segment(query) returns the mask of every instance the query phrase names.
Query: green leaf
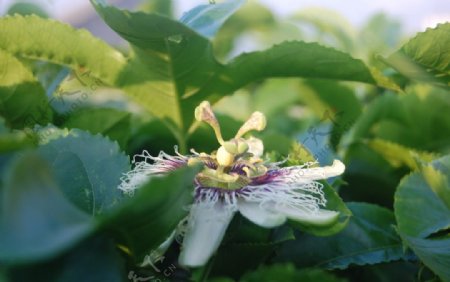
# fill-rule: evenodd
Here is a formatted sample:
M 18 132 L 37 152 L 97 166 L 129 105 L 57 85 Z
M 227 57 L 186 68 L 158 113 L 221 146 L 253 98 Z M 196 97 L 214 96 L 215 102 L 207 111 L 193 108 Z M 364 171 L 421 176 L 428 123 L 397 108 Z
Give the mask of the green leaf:
M 417 255 L 423 262 L 427 266 L 445 281 L 450 279 L 450 238 L 449 236 L 450 220 L 450 182 L 448 176 L 450 173 L 450 157 L 446 156 L 437 160 L 422 168 L 421 172 L 413 173 L 403 178 L 398 187 L 395 196 L 395 214 L 398 224 L 399 233 L 405 242 Z
M 273 281 L 298 282 L 298 281 L 307 282 L 314 282 L 318 281 L 329 282 L 342 282 L 347 280 L 338 278 L 322 270 L 318 269 L 297 269 L 291 264 L 280 264 L 278 265 L 264 266 L 253 272 L 248 273 L 242 277 L 239 281 L 246 282 Z
M 88 108 L 76 112 L 70 116 L 64 124 L 65 127 L 70 128 L 76 128 L 88 131 L 93 134 L 101 134 L 110 138 L 118 142 L 121 148 L 125 148 L 131 133 L 131 113 L 114 109 L 104 108 Z
M 297 142 L 293 142 L 291 146 L 291 148 L 289 152 L 287 162 L 287 166 L 293 166 L 302 165 L 308 162 L 313 162 L 316 160 L 315 159 L 309 150 L 302 144 Z
M 421 160 L 425 162 L 429 162 L 434 159 L 438 158 L 438 154 L 431 153 L 427 152 L 418 151 L 402 146 L 398 144 L 380 139 L 372 139 L 374 140 L 369 140 L 367 145 L 372 149 L 384 157 L 393 167 L 397 167 L 406 166 L 413 170 L 418 169 L 418 165 L 417 161 Z
M 445 86 L 450 86 L 450 47 L 450 23 L 439 24 L 435 29 L 427 29 L 425 32 L 419 33 L 399 50 L 383 61 L 390 65 L 407 77 L 419 80 L 432 81 Z
M 365 113 L 356 123 L 349 137 L 349 142 L 357 142 L 367 139 L 378 138 L 420 151 L 439 152 L 444 153 L 448 151 L 450 142 L 450 115 L 446 114 L 450 106 L 450 101 L 448 98 L 448 92 L 441 89 L 425 85 L 416 85 L 407 89 L 405 95 L 386 94 L 373 101 L 369 106 Z
M 140 188 L 129 198 L 124 200 L 115 210 L 104 215 L 99 219 L 102 227 L 116 231 L 124 241 L 124 245 L 130 250 L 132 255 L 138 260 L 142 260 L 145 255 L 149 254 L 151 250 L 155 250 L 161 243 L 165 241 L 176 228 L 181 220 L 187 215 L 187 207 L 191 203 L 194 177 L 196 172 L 190 168 L 182 168 L 164 177 L 154 177 L 146 184 Z
M 314 43 L 298 42 L 294 41 L 279 44 L 267 50 L 248 53 L 239 56 L 229 63 L 223 71 L 216 75 L 208 83 L 198 94 L 200 96 L 206 94 L 205 91 L 221 94 L 226 94 L 236 90 L 246 85 L 251 82 L 272 77 L 292 77 L 315 78 L 339 80 L 362 82 L 372 84 L 377 83 L 369 70 L 361 60 L 355 59 L 345 53 Z
M 122 54 L 102 41 L 94 37 L 87 30 L 76 30 L 70 26 L 54 20 L 45 19 L 35 16 L 8 16 L 0 19 L 0 48 L 16 56 L 45 61 L 60 65 L 64 65 L 76 70 L 89 69 L 92 75 L 113 86 L 126 62 L 126 60 Z
M 0 261 L 8 263 L 30 262 L 40 259 L 53 257 L 72 246 L 90 234 L 94 230 L 95 226 L 89 216 L 79 210 L 67 201 L 52 177 L 50 168 L 47 163 L 34 154 L 25 154 L 13 164 L 8 174 L 2 191 L 0 221 Z
M 125 267 L 124 262 L 112 240 L 104 235 L 99 235 L 92 238 L 72 249 L 67 253 L 57 258 L 50 261 L 36 264 L 12 268 L 9 272 L 12 281 L 32 281 L 39 282 L 60 281 L 67 282 L 90 281 L 98 281 L 119 282 L 126 281 Z
M 14 128 L 32 127 L 37 123 L 43 124 L 52 121 L 52 113 L 47 100 L 44 90 L 40 84 L 35 78 L 30 70 L 16 58 L 0 49 L 0 115 L 6 119 L 8 125 Z M 2 29 L 0 20 L 0 34 Z
M 382 263 L 403 259 L 407 259 L 412 256 L 404 252 L 403 244 L 396 232 L 394 228 L 395 221 L 394 214 L 387 209 L 375 205 L 363 203 L 349 203 L 348 206 L 353 214 L 347 227 L 341 232 L 333 236 L 321 238 L 302 233 L 303 234 L 296 234 L 296 240 L 287 242 L 283 245 L 277 261 L 292 261 L 300 267 L 311 266 L 317 266 L 329 269 L 343 269 L 347 268 L 351 265 L 362 265 Z
M 133 12 L 123 11 L 110 6 L 100 4 L 96 1 L 91 0 L 97 11 L 107 24 L 121 36 L 130 42 L 134 48 L 136 56 L 123 73 L 118 84 L 127 93 L 152 114 L 166 121 L 174 133 L 180 136 L 180 132 L 186 132 L 193 120 L 193 108 L 198 105 L 186 106 L 186 100 L 221 67 L 212 56 L 212 51 L 209 41 L 184 25 L 180 23 L 156 14 L 145 14 L 141 12 Z
M 121 152 L 117 143 L 111 141 L 99 135 L 95 136 L 77 129 L 73 129 L 66 135 L 52 140 L 38 148 L 38 153 L 51 164 L 53 170 L 57 181 L 65 194 L 75 205 L 89 214 L 95 215 L 100 214 L 112 209 L 122 199 L 122 194 L 118 187 L 122 175 L 130 170 L 129 159 Z
M 324 196 L 327 201 L 325 209 L 331 211 L 339 212 L 339 216 L 335 219 L 328 222 L 328 223 L 319 225 L 307 222 L 299 222 L 290 220 L 289 223 L 293 226 L 305 232 L 319 236 L 328 236 L 333 235 L 339 232 L 345 228 L 348 222 L 352 215 L 352 213 L 347 207 L 338 194 L 326 181 L 320 181 L 323 185 L 323 190 Z
M 229 0 L 224 2 L 215 4 L 204 5 L 200 5 L 185 13 L 183 15 L 180 19 L 180 22 L 184 24 L 203 36 L 209 38 L 213 37 L 226 20 L 243 4 L 244 4 L 244 0 Z

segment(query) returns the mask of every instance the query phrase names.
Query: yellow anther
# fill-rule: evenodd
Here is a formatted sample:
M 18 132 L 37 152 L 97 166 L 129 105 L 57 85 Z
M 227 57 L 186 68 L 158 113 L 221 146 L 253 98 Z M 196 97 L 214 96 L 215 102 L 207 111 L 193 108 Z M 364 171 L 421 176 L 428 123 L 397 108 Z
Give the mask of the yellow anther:
M 248 132 L 254 130 L 258 131 L 262 131 L 266 126 L 266 119 L 264 114 L 260 112 L 254 112 L 246 122 L 241 127 L 237 133 L 235 137 L 235 138 L 239 138 L 241 137 Z

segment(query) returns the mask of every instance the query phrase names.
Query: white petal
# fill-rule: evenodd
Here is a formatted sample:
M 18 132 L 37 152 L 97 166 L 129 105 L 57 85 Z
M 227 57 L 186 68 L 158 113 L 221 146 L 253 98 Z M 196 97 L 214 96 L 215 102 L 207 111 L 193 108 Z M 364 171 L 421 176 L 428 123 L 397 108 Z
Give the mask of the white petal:
M 345 166 L 342 162 L 338 160 L 334 160 L 332 165 L 330 166 L 311 168 L 291 167 L 287 168 L 290 172 L 289 176 L 294 177 L 294 181 L 303 182 L 311 180 L 317 180 L 324 179 L 340 175 L 344 172 Z
M 332 223 L 336 221 L 339 216 L 339 212 L 322 209 L 320 209 L 314 212 L 303 210 L 300 208 L 291 207 L 287 206 L 277 206 L 276 209 L 280 212 L 284 214 L 290 219 L 303 223 L 315 225 L 327 225 Z
M 260 226 L 267 228 L 271 228 L 276 227 L 282 225 L 286 221 L 286 217 L 282 214 L 273 211 L 269 209 L 266 209 L 260 206 L 260 203 L 254 202 L 240 201 L 238 205 L 240 213 L 245 217 L 254 223 Z
M 181 253 L 179 257 L 179 261 L 180 265 L 188 267 L 197 267 L 205 265 L 219 246 L 222 240 L 228 226 L 234 214 L 234 212 L 218 204 L 213 207 L 205 205 L 194 205 L 191 210 L 189 227 L 183 240 L 183 244 Z

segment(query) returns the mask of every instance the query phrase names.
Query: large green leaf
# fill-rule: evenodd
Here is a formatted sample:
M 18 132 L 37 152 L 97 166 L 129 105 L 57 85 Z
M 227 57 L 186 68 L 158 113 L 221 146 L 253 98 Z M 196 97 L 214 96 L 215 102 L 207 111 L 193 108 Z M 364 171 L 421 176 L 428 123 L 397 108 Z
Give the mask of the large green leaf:
M 450 23 L 439 24 L 436 28 L 426 30 L 425 32 L 419 33 L 412 39 L 404 45 L 401 49 L 384 60 L 387 63 L 392 66 L 401 73 L 407 77 L 414 79 L 429 81 L 433 81 L 450 87 Z
M 239 281 L 246 282 L 273 281 L 294 282 L 300 281 L 305 282 L 314 282 L 318 281 L 325 282 L 342 282 L 347 280 L 335 277 L 331 274 L 319 269 L 304 269 L 300 270 L 295 268 L 292 264 L 284 264 L 278 265 L 264 266 L 253 272 L 248 273 L 243 276 Z
M 372 84 L 377 84 L 376 78 L 362 61 L 353 58 L 347 54 L 334 49 L 322 46 L 316 43 L 310 43 L 293 41 L 282 43 L 264 51 L 253 52 L 241 55 L 233 60 L 220 72 L 211 79 L 207 84 L 196 96 L 204 97 L 207 91 L 208 93 L 226 94 L 236 90 L 252 82 L 271 77 L 294 77 L 315 78 L 341 80 L 362 82 Z
M 450 182 L 448 177 L 450 174 L 450 157 L 446 156 L 422 167 L 421 172 L 414 173 L 403 178 L 398 187 L 395 197 L 395 214 L 398 224 L 398 229 L 401 236 L 405 242 L 417 255 L 425 264 L 445 281 L 450 281 L 450 235 L 449 231 L 450 225 Z
M 73 129 L 68 134 L 52 140 L 38 148 L 38 153 L 50 163 L 55 174 L 56 179 L 63 191 L 69 199 L 81 209 L 89 214 L 96 215 L 111 209 L 122 199 L 122 193 L 117 188 L 120 183 L 120 179 L 124 173 L 130 170 L 129 160 L 120 150 L 118 144 L 107 139 L 99 135 L 92 135 L 81 130 Z
M 318 266 L 330 269 L 344 269 L 353 264 L 358 265 L 374 264 L 409 258 L 411 254 L 406 254 L 403 249 L 403 244 L 396 232 L 393 226 L 395 222 L 394 214 L 387 209 L 374 205 L 363 203 L 349 203 L 348 206 L 353 214 L 348 225 L 343 231 L 336 235 L 322 238 L 304 234 L 297 234 L 295 241 L 286 242 L 281 249 L 278 260 L 283 261 L 293 261 L 299 266 Z
M 182 102 L 183 97 L 188 96 L 195 92 L 220 66 L 213 58 L 210 44 L 207 39 L 180 23 L 156 14 L 147 14 L 140 12 L 133 12 L 123 11 L 113 7 L 101 4 L 96 1 L 91 1 L 106 23 L 121 36 L 132 44 L 136 53 L 136 57 L 122 74 L 119 84 L 128 94 L 134 98 L 145 108 L 159 118 L 166 119 L 174 131 L 182 130 L 186 131 L 193 119 L 193 108 L 186 108 Z
M 53 179 L 49 165 L 43 160 L 34 154 L 26 154 L 16 161 L 7 175 L 4 188 L 2 190 L 0 218 L 0 261 L 10 263 L 29 262 L 39 259 L 52 257 L 69 248 L 91 233 L 95 227 L 89 216 L 79 210 L 66 199 Z
M 4 117 L 10 126 L 16 128 L 32 127 L 36 123 L 47 123 L 51 121 L 52 115 L 44 90 L 28 68 L 13 56 L 0 49 L 0 115 Z M 0 34 L 2 28 L 0 26 Z
M 140 260 L 165 241 L 178 225 L 178 224 L 188 213 L 187 207 L 191 203 L 195 171 L 190 168 L 178 170 L 165 177 L 154 177 L 135 192 L 130 198 L 126 199 L 114 210 L 100 217 L 101 226 L 114 231 L 118 233 L 119 237 L 122 237 L 123 243 L 131 252 L 134 258 Z
M 87 30 L 77 30 L 70 26 L 50 19 L 45 19 L 35 16 L 8 16 L 0 19 L 0 49 L 4 50 L 17 56 L 33 59 L 46 61 L 61 65 L 64 65 L 76 70 L 87 69 L 96 77 L 113 86 L 126 62 L 126 60 L 122 54 L 102 41 L 94 37 Z

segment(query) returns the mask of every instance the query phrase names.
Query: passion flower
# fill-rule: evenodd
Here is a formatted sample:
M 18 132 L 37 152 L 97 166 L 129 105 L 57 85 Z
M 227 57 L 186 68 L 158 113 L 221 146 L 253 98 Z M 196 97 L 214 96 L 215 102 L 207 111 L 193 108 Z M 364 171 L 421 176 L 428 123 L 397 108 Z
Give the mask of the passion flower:
M 343 174 L 345 167 L 341 161 L 335 160 L 330 166 L 320 167 L 312 167 L 317 163 L 307 163 L 300 166 L 280 167 L 281 163 L 271 163 L 262 159 L 263 149 L 262 141 L 253 137 L 244 137 L 248 132 L 264 130 L 266 123 L 266 118 L 261 112 L 256 112 L 246 121 L 231 140 L 224 141 L 219 124 L 208 102 L 204 101 L 195 110 L 195 118 L 210 125 L 213 129 L 220 147 L 210 154 L 201 153 L 191 150 L 191 154 L 185 156 L 178 153 L 172 156 L 162 152 L 156 157 L 152 156 L 146 151 L 134 157 L 135 168 L 125 175 L 119 188 L 126 193 L 132 193 L 154 176 L 166 174 L 179 168 L 199 163 L 204 167 L 193 180 L 194 190 L 194 202 L 190 207 L 189 215 L 179 226 L 175 232 L 183 236 L 182 246 L 179 262 L 182 266 L 195 267 L 204 265 L 218 248 L 229 224 L 237 211 L 254 223 L 266 228 L 281 226 L 287 219 L 311 225 L 326 225 L 338 220 L 339 212 L 325 209 L 326 200 L 322 191 L 322 184 L 316 181 Z M 176 236 L 171 236 L 171 240 Z

